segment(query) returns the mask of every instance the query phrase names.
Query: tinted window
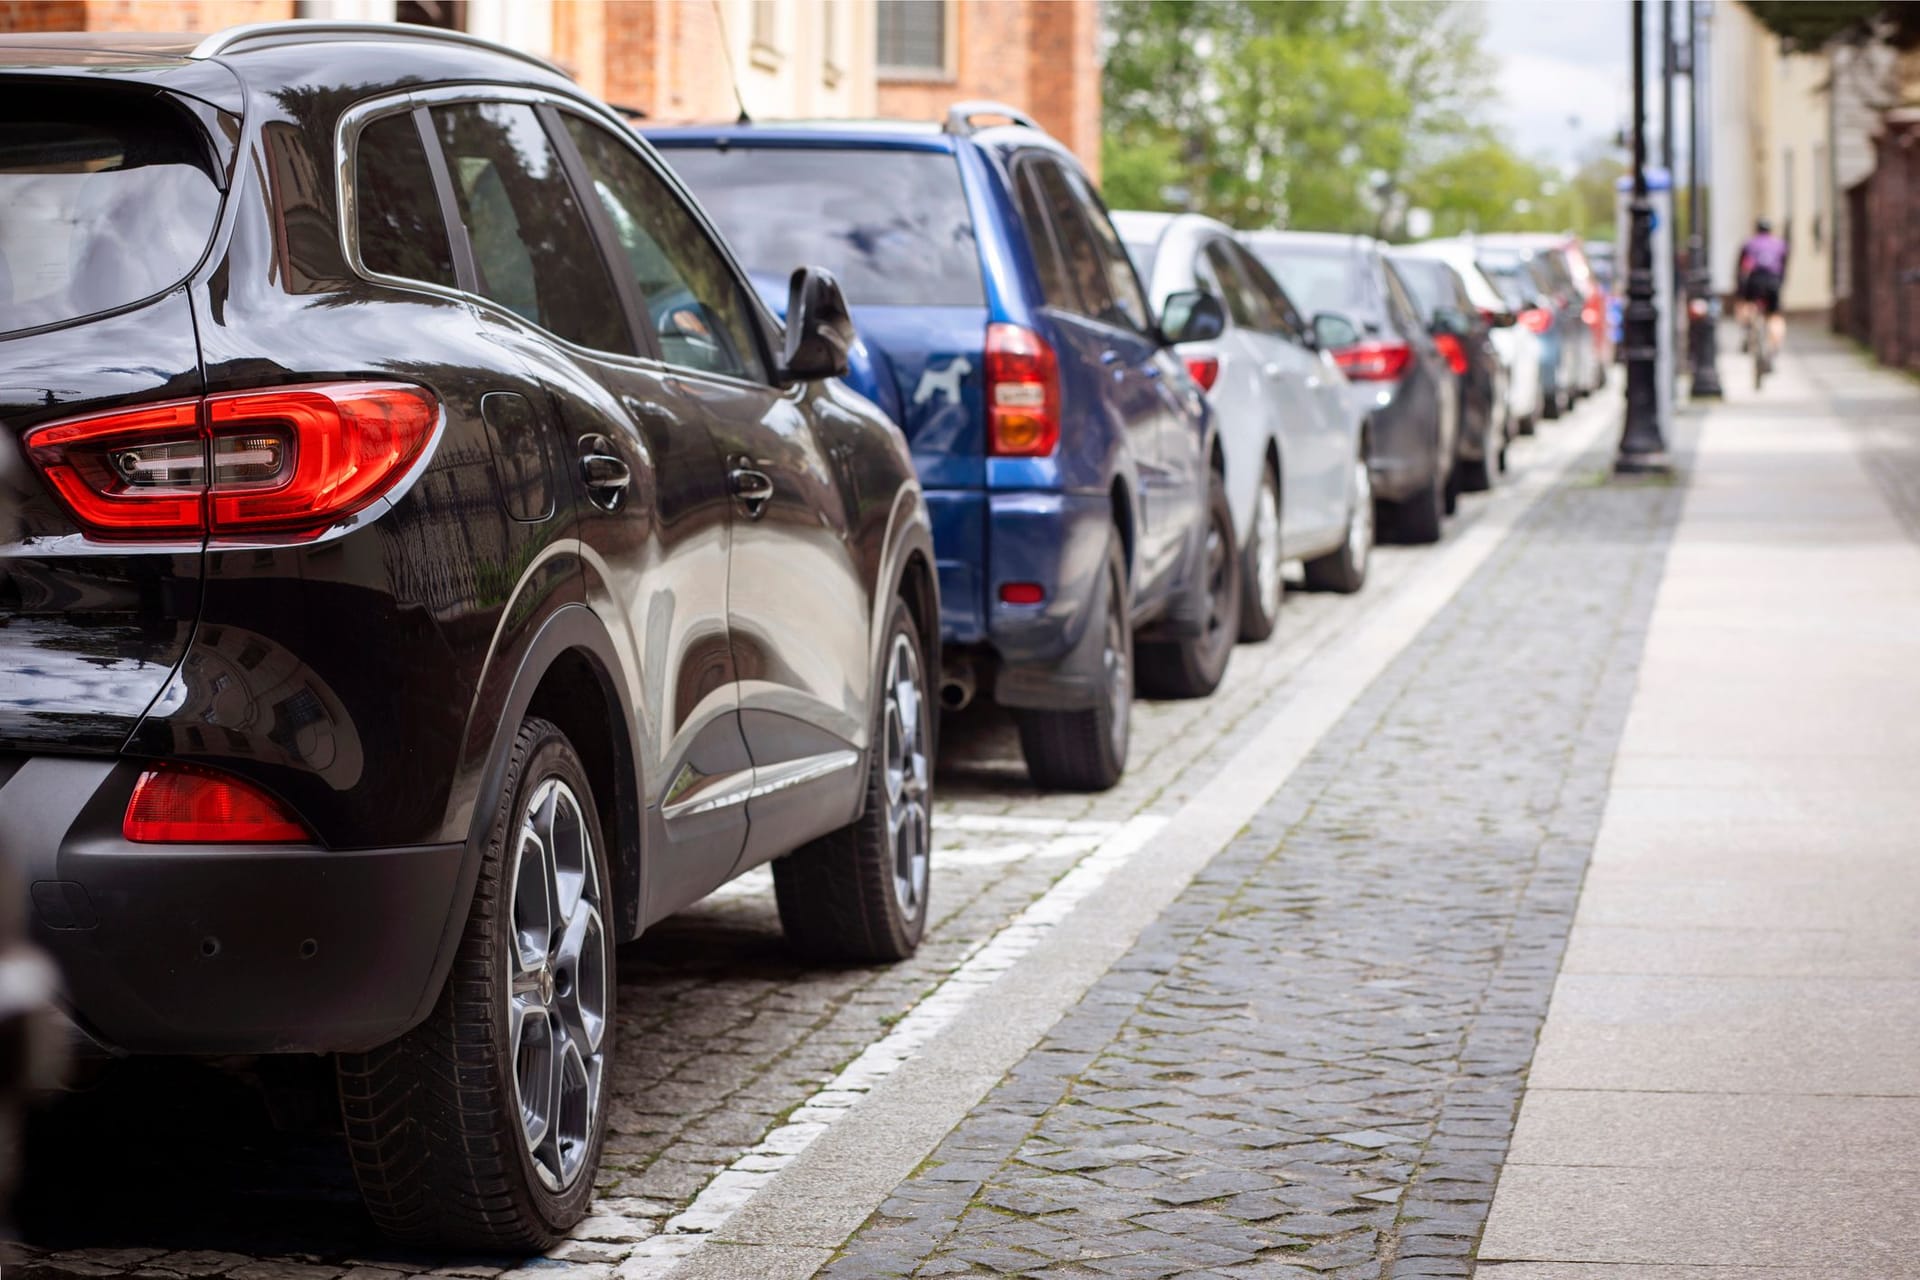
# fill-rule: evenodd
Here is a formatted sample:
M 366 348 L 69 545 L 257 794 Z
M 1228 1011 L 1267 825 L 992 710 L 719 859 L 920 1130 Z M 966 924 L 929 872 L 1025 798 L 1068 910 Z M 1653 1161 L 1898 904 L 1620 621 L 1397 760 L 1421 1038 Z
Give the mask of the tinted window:
M 1507 307 L 1517 311 L 1532 306 L 1537 289 L 1534 281 L 1517 262 L 1501 265 L 1482 261 L 1479 265 L 1499 293 Z
M 1439 261 L 1402 258 L 1392 260 L 1391 266 L 1413 297 L 1420 314 L 1429 321 L 1441 310 L 1458 308 L 1451 271 Z
M 733 146 L 723 150 L 707 147 L 670 149 L 667 158 L 763 289 L 775 286 L 782 301 L 791 272 L 801 265 L 823 266 L 833 273 L 854 305 L 983 305 L 984 294 L 978 250 L 956 160 L 948 153 L 865 150 L 776 149 Z
M 1375 309 L 1357 255 L 1341 250 L 1317 250 L 1256 243 L 1252 248 L 1253 253 L 1286 290 L 1288 295 L 1309 314 L 1328 312 L 1351 315 L 1372 313 Z
M 1426 327 L 1420 318 L 1420 309 L 1406 291 L 1400 278 L 1382 261 L 1377 261 L 1375 269 L 1379 271 L 1387 302 L 1387 310 L 1395 327 L 1404 335 L 1409 336 L 1426 333 Z
M 215 228 L 221 196 L 205 134 L 188 114 L 150 93 L 134 96 L 108 91 L 38 87 L 0 89 L 0 289 L 0 330 L 17 330 L 61 322 L 133 303 L 177 285 L 199 261 Z
M 671 187 L 627 146 L 603 129 L 569 113 L 563 117 L 649 313 L 665 361 L 710 372 L 757 379 L 762 369 L 750 309 L 736 276 L 713 241 Z
M 1151 313 L 1133 266 L 1105 208 L 1077 174 L 1069 173 L 1067 177 L 1078 198 L 1083 215 L 1092 231 L 1109 287 L 1123 324 L 1143 332 L 1151 327 Z
M 432 113 L 473 253 L 479 293 L 566 339 L 591 348 L 631 353 L 632 346 L 613 288 L 584 216 L 535 111 L 524 104 L 473 103 L 435 109 Z
M 454 287 L 456 280 L 448 236 L 423 143 L 411 112 L 376 119 L 362 131 L 355 153 L 355 211 L 359 252 L 364 267 L 373 272 Z
M 1277 332 L 1291 340 L 1300 340 L 1306 325 L 1279 284 L 1259 261 L 1238 245 L 1233 245 L 1236 260 L 1246 276 L 1263 299 L 1268 313 L 1274 320 Z
M 1021 165 L 1015 179 L 1016 199 L 1046 304 L 1069 310 L 1079 310 L 1080 303 L 1057 244 L 1054 232 L 1044 207 L 1033 164 Z
M 1077 304 L 1070 302 L 1063 304 L 1078 313 L 1111 324 L 1126 324 L 1126 318 L 1114 299 L 1107 270 L 1084 209 L 1059 167 L 1051 161 L 1034 161 L 1029 167 L 1029 178 L 1035 182 L 1049 223 L 1054 229 L 1066 274 L 1072 282 Z

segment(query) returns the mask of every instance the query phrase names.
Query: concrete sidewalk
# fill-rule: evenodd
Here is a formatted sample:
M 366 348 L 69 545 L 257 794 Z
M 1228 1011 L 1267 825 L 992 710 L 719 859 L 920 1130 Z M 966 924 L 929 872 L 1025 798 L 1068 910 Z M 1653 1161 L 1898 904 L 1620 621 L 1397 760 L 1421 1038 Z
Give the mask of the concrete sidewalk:
M 1726 358 L 1729 401 L 1708 413 L 1566 956 L 1478 1255 L 1487 1280 L 1624 1280 L 1629 1277 L 1817 1276 L 1841 1280 L 1920 1275 L 1920 550 L 1902 502 L 1899 452 L 1920 437 L 1920 384 L 1867 367 L 1820 334 L 1798 335 L 1776 378 L 1756 397 L 1739 357 Z

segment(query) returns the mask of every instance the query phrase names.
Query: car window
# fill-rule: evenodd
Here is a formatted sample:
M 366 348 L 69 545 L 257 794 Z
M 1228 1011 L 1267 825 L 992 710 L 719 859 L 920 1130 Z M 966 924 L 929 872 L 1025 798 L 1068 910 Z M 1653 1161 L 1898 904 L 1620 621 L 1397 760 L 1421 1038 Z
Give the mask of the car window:
M 670 148 L 668 161 L 727 240 L 735 255 L 764 289 L 775 285 L 782 300 L 792 270 L 806 264 L 830 269 L 853 305 L 981 306 L 986 298 L 974 225 L 956 158 L 951 153 L 851 148 L 797 149 L 732 145 L 722 149 L 707 145 Z
M 1114 325 L 1125 321 L 1112 294 L 1110 281 L 1083 207 L 1058 165 L 1048 159 L 1030 162 L 1029 177 L 1036 183 L 1049 225 L 1054 231 L 1066 276 L 1071 281 L 1073 298 L 1060 304 L 1085 316 Z
M 1018 167 L 1014 184 L 1019 215 L 1024 226 L 1045 302 L 1049 305 L 1072 311 L 1080 311 L 1081 305 L 1045 209 L 1033 162 Z
M 354 207 L 358 248 L 362 266 L 376 273 L 451 287 L 457 284 L 448 234 L 427 154 L 411 111 L 376 119 L 361 132 L 355 151 Z
M 1421 310 L 1407 291 L 1402 280 L 1389 264 L 1383 260 L 1379 262 L 1380 274 L 1387 300 L 1387 308 L 1395 326 L 1403 335 L 1409 336 L 1426 332 L 1426 326 L 1421 319 Z
M 1437 313 L 1457 307 L 1451 272 L 1437 260 L 1396 257 L 1390 260 L 1390 268 L 1414 300 L 1418 314 L 1430 322 Z
M 432 116 L 446 160 L 459 212 L 470 242 L 477 276 L 476 291 L 533 323 L 582 346 L 631 354 L 634 348 L 613 287 L 586 220 L 534 109 L 521 103 L 478 102 L 435 108 Z
M 1068 172 L 1067 177 L 1076 195 L 1081 211 L 1093 233 L 1109 288 L 1122 324 L 1143 333 L 1150 331 L 1153 324 L 1151 311 L 1132 263 L 1105 207 L 1077 173 Z
M 207 138 L 191 116 L 149 89 L 136 94 L 101 88 L 34 87 L 0 88 L 0 292 L 0 332 L 64 322 L 133 303 L 177 285 L 195 267 L 214 232 L 222 197 Z
M 1261 263 L 1241 246 L 1235 244 L 1230 247 L 1243 272 L 1261 297 L 1276 326 L 1273 331 L 1290 340 L 1298 342 L 1303 340 L 1306 324 L 1287 296 L 1284 290 Z
M 751 306 L 740 281 L 713 240 L 670 185 L 630 148 L 604 129 L 572 113 L 562 113 L 565 126 L 579 153 L 596 195 L 612 224 L 619 246 L 648 311 L 664 361 L 706 372 L 753 379 L 765 377 Z
M 1267 326 L 1262 323 L 1261 307 L 1251 285 L 1220 241 L 1210 239 L 1203 248 L 1200 257 L 1212 278 L 1218 283 L 1222 300 L 1236 326 L 1263 331 Z

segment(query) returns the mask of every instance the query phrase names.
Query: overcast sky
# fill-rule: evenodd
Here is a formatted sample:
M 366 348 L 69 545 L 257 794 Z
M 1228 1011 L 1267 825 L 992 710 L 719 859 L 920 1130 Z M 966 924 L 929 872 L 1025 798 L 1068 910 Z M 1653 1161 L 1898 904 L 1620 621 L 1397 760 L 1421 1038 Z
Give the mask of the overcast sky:
M 1488 104 L 1488 118 L 1510 146 L 1527 155 L 1570 165 L 1598 139 L 1610 138 L 1625 122 L 1631 107 L 1630 52 L 1630 7 L 1627 0 L 1487 0 L 1487 49 L 1499 61 L 1498 98 Z M 1650 112 L 1657 112 L 1657 68 L 1649 64 Z M 1659 5 L 1648 4 L 1650 34 L 1657 28 Z

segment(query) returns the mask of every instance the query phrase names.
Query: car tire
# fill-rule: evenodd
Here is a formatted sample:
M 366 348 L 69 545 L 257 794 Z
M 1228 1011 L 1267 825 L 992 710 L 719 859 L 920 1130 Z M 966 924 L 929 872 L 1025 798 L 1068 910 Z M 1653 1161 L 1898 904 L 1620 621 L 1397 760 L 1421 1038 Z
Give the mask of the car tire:
M 1281 487 L 1275 467 L 1270 462 L 1263 466 L 1261 484 L 1256 494 L 1252 528 L 1242 556 L 1241 576 L 1242 594 L 1238 640 L 1255 644 L 1267 640 L 1277 628 L 1285 592 L 1282 575 L 1284 556 L 1281 538 Z
M 932 788 L 936 708 L 923 643 L 905 601 L 894 601 L 878 675 L 872 745 L 869 751 L 863 813 L 853 823 L 816 839 L 772 863 L 778 911 L 789 946 L 810 959 L 880 964 L 906 959 L 916 951 L 927 925 L 931 854 Z
M 607 1124 L 616 989 L 613 940 L 605 927 L 612 903 L 606 846 L 585 767 L 560 728 L 531 718 L 518 729 L 452 970 L 434 1008 L 422 1024 L 380 1049 L 337 1056 L 336 1073 L 349 1153 L 366 1207 L 383 1232 L 406 1243 L 494 1253 L 526 1253 L 547 1249 L 584 1216 L 591 1200 Z
M 1236 551 L 1231 512 L 1222 475 L 1217 470 L 1210 473 L 1207 531 L 1202 566 L 1208 601 L 1206 620 L 1199 635 L 1139 645 L 1137 688 L 1146 697 L 1164 699 L 1186 699 L 1211 695 L 1223 678 L 1240 631 L 1240 558 Z
M 1546 397 L 1543 403 L 1541 415 L 1545 420 L 1558 420 L 1563 414 L 1561 393 L 1556 392 Z
M 1336 552 L 1307 562 L 1304 566 L 1305 583 L 1309 588 L 1347 594 L 1358 592 L 1365 584 L 1374 538 L 1374 524 L 1370 469 L 1363 451 L 1355 460 L 1346 540 Z
M 1443 510 L 1446 517 L 1457 514 L 1458 498 L 1461 491 L 1460 459 L 1456 458 L 1445 478 L 1443 492 Z
M 1043 789 L 1088 792 L 1106 791 L 1118 782 L 1125 769 L 1130 743 L 1130 718 L 1133 693 L 1134 652 L 1126 567 L 1117 533 L 1110 535 L 1106 570 L 1108 577 L 1105 614 L 1088 624 L 1103 627 L 1103 695 L 1094 707 L 1071 711 L 1024 709 L 1016 714 L 1022 751 L 1033 784 Z
M 1533 436 L 1537 433 L 1538 422 L 1535 414 L 1531 413 L 1520 419 L 1517 428 L 1517 435 L 1523 437 Z
M 1446 505 L 1447 476 L 1436 471 L 1425 490 L 1390 506 L 1384 523 L 1398 542 L 1419 545 L 1436 543 L 1441 539 Z
M 1484 492 L 1494 488 L 1494 478 L 1498 464 L 1497 458 L 1469 459 L 1463 458 L 1456 461 L 1456 477 L 1455 492 Z M 1453 506 L 1449 505 L 1449 515 L 1453 510 Z

